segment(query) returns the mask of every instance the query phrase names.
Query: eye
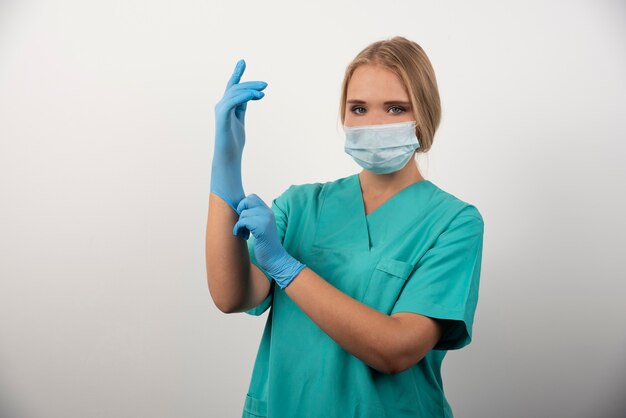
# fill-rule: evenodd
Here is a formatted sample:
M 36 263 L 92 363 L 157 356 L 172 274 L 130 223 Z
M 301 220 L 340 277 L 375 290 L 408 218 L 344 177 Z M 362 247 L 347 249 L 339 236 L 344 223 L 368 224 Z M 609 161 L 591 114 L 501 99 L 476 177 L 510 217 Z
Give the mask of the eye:
M 365 109 L 361 106 L 356 106 L 352 108 L 352 112 L 358 114 L 362 114 L 359 112 L 357 112 L 354 110 L 359 109 Z
M 388 109 L 394 109 L 392 108 L 400 109 L 400 111 L 398 112 L 393 112 L 391 113 L 396 113 L 396 114 L 404 112 L 406 110 L 403 107 L 394 105 L 395 106 L 392 106 Z

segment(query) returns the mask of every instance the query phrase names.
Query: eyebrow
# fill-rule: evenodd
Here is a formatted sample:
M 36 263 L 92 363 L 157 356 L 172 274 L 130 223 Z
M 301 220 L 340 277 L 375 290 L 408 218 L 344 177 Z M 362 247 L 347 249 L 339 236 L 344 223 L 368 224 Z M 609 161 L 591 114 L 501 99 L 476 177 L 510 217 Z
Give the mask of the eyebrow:
M 410 106 L 410 103 L 405 101 L 397 100 L 393 100 L 395 101 L 386 101 L 383 103 L 384 105 L 395 104 L 401 104 L 406 106 Z M 347 103 L 352 104 L 366 104 L 366 102 L 362 100 L 354 99 L 350 100 L 348 100 Z

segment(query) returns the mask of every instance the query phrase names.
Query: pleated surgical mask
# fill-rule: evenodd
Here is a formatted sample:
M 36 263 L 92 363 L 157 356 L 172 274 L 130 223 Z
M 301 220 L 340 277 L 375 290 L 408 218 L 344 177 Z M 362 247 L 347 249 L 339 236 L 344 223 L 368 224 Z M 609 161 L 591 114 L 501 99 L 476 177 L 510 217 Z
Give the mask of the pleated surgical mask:
M 351 127 L 343 126 L 346 138 L 344 151 L 351 156 L 357 164 L 370 171 L 380 174 L 388 174 L 402 169 L 411 158 L 415 150 L 421 146 L 415 132 L 416 120 L 396 123 L 358 126 Z

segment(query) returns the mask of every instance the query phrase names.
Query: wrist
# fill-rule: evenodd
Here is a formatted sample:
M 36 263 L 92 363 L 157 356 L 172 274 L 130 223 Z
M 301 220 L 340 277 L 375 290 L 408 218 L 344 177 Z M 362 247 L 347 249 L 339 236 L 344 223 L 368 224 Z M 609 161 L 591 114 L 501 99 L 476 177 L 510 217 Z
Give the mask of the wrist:
M 212 165 L 210 187 L 210 191 L 217 195 L 232 207 L 235 212 L 237 212 L 237 207 L 239 203 L 245 196 L 242 183 L 241 174 L 241 163 L 236 161 L 228 163 L 221 161 L 214 161 Z
M 277 283 L 281 288 L 281 289 L 285 289 L 306 266 L 306 265 L 293 257 L 285 250 L 283 254 L 280 258 L 280 261 L 276 264 L 281 267 L 278 272 L 271 276 Z
M 242 162 L 242 158 L 236 156 L 228 157 L 224 155 L 220 154 L 215 154 L 212 160 L 212 171 L 222 171 L 227 172 L 235 170 L 241 170 Z

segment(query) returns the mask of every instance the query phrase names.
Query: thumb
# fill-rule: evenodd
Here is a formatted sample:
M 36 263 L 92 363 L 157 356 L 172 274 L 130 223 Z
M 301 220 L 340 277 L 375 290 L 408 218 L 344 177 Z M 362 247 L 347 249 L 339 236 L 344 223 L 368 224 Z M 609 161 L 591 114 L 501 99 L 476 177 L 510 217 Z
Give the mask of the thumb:
M 247 227 L 245 218 L 240 218 L 240 219 L 234 226 L 233 231 L 233 235 L 241 238 L 247 241 L 249 239 L 250 235 L 250 231 Z

